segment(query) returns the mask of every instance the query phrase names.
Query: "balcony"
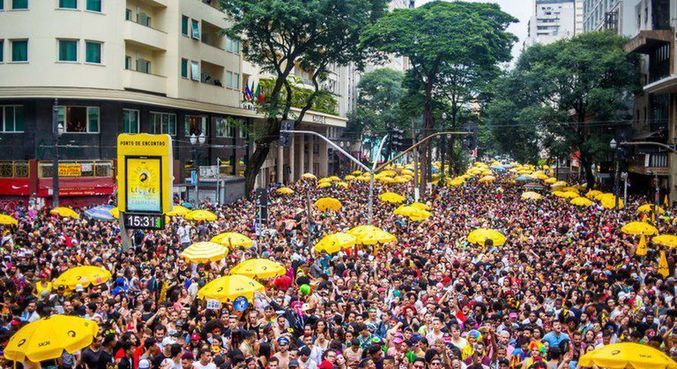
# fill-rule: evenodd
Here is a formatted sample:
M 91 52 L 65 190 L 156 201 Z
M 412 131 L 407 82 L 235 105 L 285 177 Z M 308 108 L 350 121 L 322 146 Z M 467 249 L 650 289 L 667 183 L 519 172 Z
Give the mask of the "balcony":
M 148 92 L 165 95 L 166 93 L 166 77 L 157 75 L 139 72 L 131 70 L 123 70 L 123 88 L 133 90 Z
M 162 7 L 166 8 L 168 5 L 168 0 L 139 0 L 138 2 L 149 6 L 156 7 Z
M 627 52 L 636 52 L 645 54 L 649 54 L 653 50 L 665 44 L 671 43 L 672 33 L 670 30 L 645 30 L 639 32 L 636 36 L 627 42 L 624 47 Z
M 668 152 L 654 152 L 652 153 L 642 153 L 636 154 L 629 160 L 629 171 L 634 173 L 647 175 L 648 174 L 667 175 L 669 172 Z
M 145 46 L 155 50 L 166 50 L 167 46 L 167 34 L 161 31 L 127 20 L 124 26 L 124 40 L 136 44 Z

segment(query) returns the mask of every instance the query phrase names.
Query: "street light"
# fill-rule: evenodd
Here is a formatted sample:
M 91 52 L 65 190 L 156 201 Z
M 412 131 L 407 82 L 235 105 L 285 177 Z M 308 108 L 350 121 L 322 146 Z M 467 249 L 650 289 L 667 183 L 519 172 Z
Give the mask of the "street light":
M 615 204 L 614 209 L 618 211 L 619 203 L 619 198 L 618 200 L 619 194 L 619 155 L 618 144 L 616 140 L 612 138 L 609 144 L 610 149 L 613 151 L 615 166 L 614 182 L 614 186 Z
M 199 184 L 198 157 L 197 148 L 205 143 L 206 137 L 202 131 L 198 137 L 194 132 L 190 137 L 190 142 L 192 146 L 193 166 L 193 172 L 195 173 L 194 180 L 194 187 L 195 193 L 194 208 L 199 208 L 199 189 L 198 182 Z
M 53 207 L 59 207 L 59 139 L 63 134 L 65 130 L 63 124 L 58 121 L 58 99 L 55 99 L 53 107 L 52 126 L 52 130 L 54 142 L 54 154 L 52 170 L 53 171 L 52 176 L 53 181 L 52 185 L 53 199 Z
M 442 134 L 441 162 L 441 178 L 441 183 L 444 183 L 445 179 L 445 167 L 446 145 L 446 140 L 447 136 Z M 447 118 L 447 114 L 448 113 L 444 112 L 442 114 L 442 118 L 443 130 L 446 128 L 445 125 Z M 451 165 L 451 162 L 448 164 Z

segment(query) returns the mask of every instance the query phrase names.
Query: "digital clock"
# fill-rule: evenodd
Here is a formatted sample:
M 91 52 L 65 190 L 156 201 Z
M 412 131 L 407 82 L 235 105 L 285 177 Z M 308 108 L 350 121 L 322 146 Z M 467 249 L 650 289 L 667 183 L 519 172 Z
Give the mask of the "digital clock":
M 164 229 L 164 218 L 163 214 L 157 213 L 124 213 L 123 217 L 124 223 L 126 228 L 131 229 L 152 229 L 159 230 Z

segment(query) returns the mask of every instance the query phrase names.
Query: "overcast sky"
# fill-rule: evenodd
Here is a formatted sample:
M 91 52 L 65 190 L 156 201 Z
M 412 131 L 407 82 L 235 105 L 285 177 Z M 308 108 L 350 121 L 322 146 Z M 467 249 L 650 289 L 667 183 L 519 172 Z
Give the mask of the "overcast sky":
M 466 0 L 464 1 L 477 2 L 481 2 L 498 3 L 503 10 L 519 20 L 519 23 L 512 24 L 507 30 L 519 37 L 519 41 L 514 45 L 512 53 L 514 58 L 519 56 L 523 43 L 527 36 L 528 30 L 527 28 L 529 19 L 533 11 L 533 0 Z M 416 0 L 416 5 L 419 6 L 431 1 L 433 0 Z

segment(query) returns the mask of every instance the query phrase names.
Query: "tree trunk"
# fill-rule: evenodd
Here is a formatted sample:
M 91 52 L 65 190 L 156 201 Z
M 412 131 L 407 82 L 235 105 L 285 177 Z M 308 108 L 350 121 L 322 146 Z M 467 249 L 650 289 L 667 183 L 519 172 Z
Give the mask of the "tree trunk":
M 591 164 L 591 158 L 590 158 L 586 155 L 581 154 L 581 163 L 584 167 L 584 171 L 586 180 L 587 188 L 588 190 L 592 190 L 594 186 L 595 182 L 594 173 L 593 175 Z
M 433 90 L 432 78 L 429 77 L 425 87 L 425 97 L 423 117 L 424 118 L 423 137 L 424 138 L 428 137 L 431 133 L 434 126 L 434 122 L 432 108 L 432 88 Z M 421 162 L 422 166 L 421 171 L 421 180 L 419 186 L 419 190 L 422 196 L 424 194 L 431 169 L 430 160 L 431 143 L 430 140 L 424 144 L 424 149 L 422 150 L 423 156 Z
M 248 200 L 252 198 L 255 185 L 255 181 L 258 174 L 270 151 L 270 144 L 279 138 L 280 126 L 280 121 L 275 118 L 269 118 L 267 124 L 268 127 L 265 134 L 262 139 L 256 141 L 256 147 L 254 151 L 247 162 L 245 169 L 245 195 Z

